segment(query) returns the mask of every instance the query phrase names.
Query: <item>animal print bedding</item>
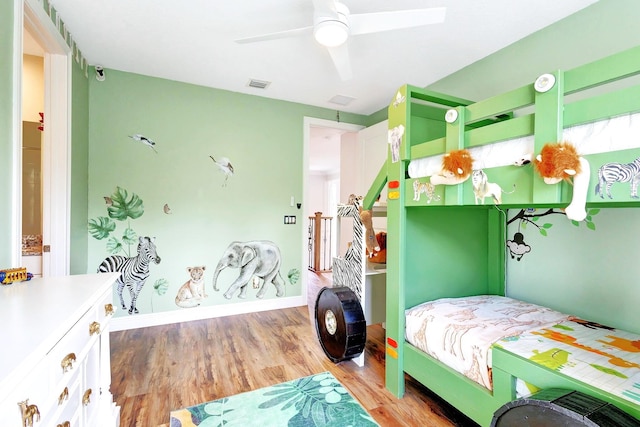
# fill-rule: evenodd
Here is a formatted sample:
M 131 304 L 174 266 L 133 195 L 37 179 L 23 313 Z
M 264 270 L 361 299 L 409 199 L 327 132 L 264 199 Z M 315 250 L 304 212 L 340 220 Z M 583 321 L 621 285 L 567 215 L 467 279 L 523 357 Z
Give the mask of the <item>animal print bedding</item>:
M 426 302 L 405 311 L 406 323 L 405 337 L 408 342 L 448 366 L 487 388 L 492 389 L 490 370 L 491 366 L 491 345 L 500 339 L 516 336 L 527 331 L 548 327 L 568 319 L 568 315 L 540 306 L 501 296 L 483 295 L 463 298 L 447 298 Z
M 522 357 L 562 374 L 598 388 L 636 404 L 640 404 L 640 335 L 616 329 L 576 318 L 570 318 L 569 320 L 515 337 L 502 339 L 495 344 Z

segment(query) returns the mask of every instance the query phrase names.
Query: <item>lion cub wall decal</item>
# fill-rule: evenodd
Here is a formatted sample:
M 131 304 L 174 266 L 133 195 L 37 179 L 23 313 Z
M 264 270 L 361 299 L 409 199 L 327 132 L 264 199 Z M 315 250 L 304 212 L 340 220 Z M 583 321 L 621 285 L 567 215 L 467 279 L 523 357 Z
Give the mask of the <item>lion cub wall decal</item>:
M 492 197 L 495 204 L 502 204 L 502 194 L 512 194 L 515 190 L 515 183 L 513 186 L 513 190 L 509 192 L 505 192 L 498 184 L 489 182 L 486 173 L 481 169 L 477 170 L 473 170 L 471 176 L 476 206 L 480 202 L 484 205 L 484 198 L 488 197 Z
M 175 301 L 176 305 L 183 308 L 197 307 L 201 304 L 204 298 L 209 296 L 205 293 L 204 282 L 204 276 L 205 266 L 197 266 L 195 267 L 188 267 L 187 271 L 190 275 L 190 279 L 180 287 L 176 296 Z

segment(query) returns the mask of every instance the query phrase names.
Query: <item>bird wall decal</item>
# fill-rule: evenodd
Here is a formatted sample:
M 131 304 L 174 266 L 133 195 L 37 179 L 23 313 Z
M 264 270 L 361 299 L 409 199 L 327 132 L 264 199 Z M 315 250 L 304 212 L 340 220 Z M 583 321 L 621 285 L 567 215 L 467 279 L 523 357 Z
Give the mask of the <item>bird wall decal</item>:
M 141 134 L 136 134 L 132 135 L 129 135 L 129 137 L 136 141 L 142 142 L 144 144 L 150 147 L 154 152 L 158 153 L 156 149 L 155 148 L 156 142 L 148 138 Z
M 225 180 L 222 186 L 226 186 L 228 181 L 229 177 L 233 176 L 234 172 L 234 169 L 229 159 L 225 157 L 219 157 L 217 161 L 212 155 L 208 156 L 212 159 L 219 169 L 219 170 L 225 174 Z

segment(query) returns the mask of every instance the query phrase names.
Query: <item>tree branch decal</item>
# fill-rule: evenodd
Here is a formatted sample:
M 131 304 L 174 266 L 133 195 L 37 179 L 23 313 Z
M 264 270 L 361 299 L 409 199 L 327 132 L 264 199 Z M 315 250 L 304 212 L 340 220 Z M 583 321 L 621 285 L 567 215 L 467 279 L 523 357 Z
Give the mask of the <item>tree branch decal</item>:
M 531 248 L 524 240 L 524 236 L 523 231 L 530 225 L 534 226 L 542 236 L 547 236 L 547 232 L 554 224 L 547 222 L 540 223 L 540 219 L 555 214 L 566 215 L 564 211 L 551 208 L 539 211 L 534 208 L 521 209 L 511 218 L 507 220 L 507 227 L 514 222 L 518 222 L 518 228 L 512 240 L 507 240 L 506 245 L 509 250 L 512 259 L 520 261 L 525 254 L 530 252 Z M 597 229 L 592 218 L 599 213 L 600 209 L 588 209 L 586 217 L 584 221 L 586 227 L 591 230 Z M 570 220 L 574 226 L 579 227 L 581 222 Z

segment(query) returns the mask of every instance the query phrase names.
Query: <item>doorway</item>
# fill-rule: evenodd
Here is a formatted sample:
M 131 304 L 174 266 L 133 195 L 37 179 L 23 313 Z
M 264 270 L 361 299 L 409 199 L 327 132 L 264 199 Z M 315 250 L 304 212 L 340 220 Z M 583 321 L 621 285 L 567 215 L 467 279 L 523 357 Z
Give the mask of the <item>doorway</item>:
M 40 3 L 36 0 L 15 0 L 16 16 L 22 16 L 22 25 L 17 24 L 15 30 L 15 39 L 29 43 L 28 36 L 42 49 L 44 82 L 43 87 L 43 109 L 45 130 L 42 134 L 41 159 L 42 267 L 42 277 L 69 275 L 69 217 L 70 113 L 71 51 Z M 22 238 L 23 227 L 22 210 L 23 171 L 22 162 L 22 96 L 24 85 L 23 76 L 19 75 L 14 83 L 14 117 L 17 137 L 14 142 L 14 149 L 18 155 L 14 156 L 14 199 L 13 229 L 15 234 L 14 253 L 12 257 L 18 267 L 24 265 Z M 16 62 L 22 61 L 24 46 L 22 51 L 16 53 Z
M 323 212 L 323 216 L 333 216 L 332 227 L 333 244 L 337 246 L 331 253 L 335 254 L 338 249 L 336 235 L 336 225 L 335 210 L 338 203 L 346 200 L 340 189 L 344 187 L 344 179 L 350 178 L 342 176 L 341 170 L 344 164 L 341 165 L 341 159 L 349 149 L 349 144 L 355 145 L 357 141 L 357 133 L 363 126 L 314 118 L 305 117 L 304 121 L 303 180 L 303 210 L 301 214 L 304 223 L 302 245 L 304 276 L 306 280 L 308 272 L 309 262 L 308 252 L 309 246 L 307 231 L 310 224 L 309 217 L 318 211 Z M 303 285 L 303 296 L 309 301 L 308 280 Z
M 28 30 L 24 29 L 23 36 L 22 79 L 22 107 L 21 111 L 22 127 L 22 216 L 22 245 L 21 249 L 22 257 L 22 266 L 35 277 L 42 277 L 42 143 L 44 128 L 43 124 L 44 110 L 44 51 Z

